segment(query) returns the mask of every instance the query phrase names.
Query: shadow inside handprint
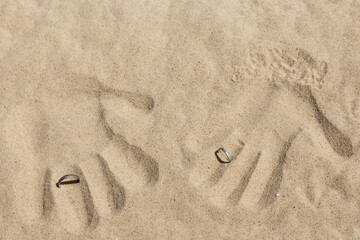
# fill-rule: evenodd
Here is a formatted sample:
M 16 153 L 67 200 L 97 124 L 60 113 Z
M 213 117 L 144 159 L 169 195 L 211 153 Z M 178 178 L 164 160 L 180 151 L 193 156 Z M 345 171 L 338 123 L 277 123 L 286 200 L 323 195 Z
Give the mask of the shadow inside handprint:
M 323 130 L 323 132 L 329 143 L 337 154 L 344 157 L 350 158 L 353 154 L 353 147 L 350 138 L 340 131 L 336 126 L 331 123 L 321 111 L 318 105 L 316 100 L 313 95 L 310 88 L 304 86 L 298 85 L 292 88 L 295 93 L 300 97 L 306 101 L 313 109 L 316 118 Z

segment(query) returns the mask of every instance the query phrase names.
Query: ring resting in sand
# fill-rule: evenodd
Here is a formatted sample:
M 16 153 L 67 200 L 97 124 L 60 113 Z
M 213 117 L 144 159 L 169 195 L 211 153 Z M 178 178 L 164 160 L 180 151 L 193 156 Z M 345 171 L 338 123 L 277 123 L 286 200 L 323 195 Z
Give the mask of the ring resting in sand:
M 221 163 L 230 163 L 232 160 L 230 155 L 224 148 L 220 147 L 219 149 L 215 151 L 215 153 L 217 160 Z M 226 154 L 227 160 L 227 161 L 222 160 L 220 156 L 219 157 L 219 153 L 220 151 L 224 152 L 225 156 Z
M 61 185 L 66 184 L 72 184 L 79 183 L 80 181 L 80 180 L 79 176 L 78 176 L 74 174 L 69 174 L 65 175 L 59 179 L 59 180 L 56 184 L 56 185 L 59 189 Z M 67 179 L 71 179 L 71 180 L 63 182 L 63 181 Z

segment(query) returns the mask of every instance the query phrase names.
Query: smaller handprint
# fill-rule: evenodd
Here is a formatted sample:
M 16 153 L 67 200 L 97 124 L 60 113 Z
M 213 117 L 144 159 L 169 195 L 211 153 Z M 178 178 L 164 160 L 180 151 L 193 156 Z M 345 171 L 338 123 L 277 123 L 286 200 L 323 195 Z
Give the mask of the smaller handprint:
M 318 148 L 327 151 L 331 149 L 323 133 L 322 127 L 317 120 L 316 114 L 310 104 L 288 88 L 283 88 L 278 90 L 276 96 L 254 126 L 249 130 L 239 127 L 222 142 L 212 148 L 201 152 L 199 158 L 195 162 L 194 166 L 190 171 L 189 180 L 196 187 L 205 191 L 208 198 L 217 206 L 235 205 L 250 209 L 257 209 L 265 207 L 272 203 L 276 198 L 282 180 L 283 170 L 287 153 L 298 134 L 308 134 Z M 224 154 L 217 156 L 223 159 L 219 162 L 214 153 L 218 148 L 224 148 L 230 156 L 230 163 L 226 163 L 228 157 Z M 248 131 L 250 134 L 243 134 Z

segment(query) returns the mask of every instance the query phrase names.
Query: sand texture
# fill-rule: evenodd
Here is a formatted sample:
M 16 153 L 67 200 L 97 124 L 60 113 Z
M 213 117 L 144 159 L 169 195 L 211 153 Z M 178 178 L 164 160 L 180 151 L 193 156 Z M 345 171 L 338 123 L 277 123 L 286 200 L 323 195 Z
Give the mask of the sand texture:
M 204 1 L 181 0 L 163 1 L 1 0 L 0 8 L 0 239 L 283 239 L 360 239 L 360 2 L 355 0 L 338 0 Z M 80 183 L 55 186 L 59 179 L 66 174 L 77 174 Z

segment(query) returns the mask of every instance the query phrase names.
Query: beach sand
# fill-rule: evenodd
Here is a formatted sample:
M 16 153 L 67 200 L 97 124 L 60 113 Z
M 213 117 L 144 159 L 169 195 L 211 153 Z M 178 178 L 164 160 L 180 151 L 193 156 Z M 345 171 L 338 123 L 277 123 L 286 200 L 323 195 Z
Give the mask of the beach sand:
M 3 0 L 0 4 L 0 224 L 0 239 L 360 239 L 360 179 L 359 175 L 360 111 L 360 5 L 357 1 L 322 0 L 318 1 L 213 1 L 53 1 L 31 0 L 17 1 Z M 66 174 L 76 174 L 81 181 L 77 184 L 55 186 L 59 179 Z M 231 159 L 219 150 L 217 159 L 214 151 L 223 148 Z

